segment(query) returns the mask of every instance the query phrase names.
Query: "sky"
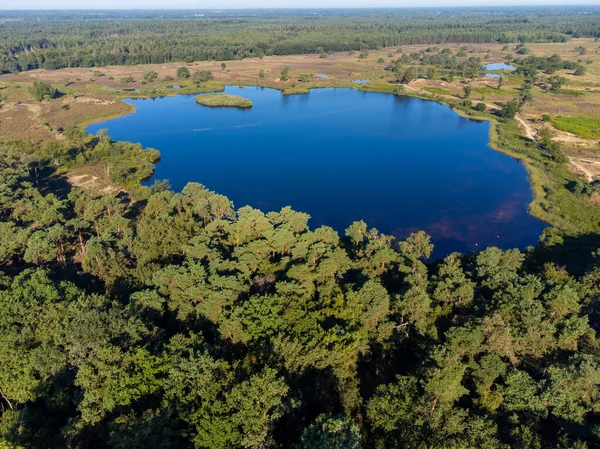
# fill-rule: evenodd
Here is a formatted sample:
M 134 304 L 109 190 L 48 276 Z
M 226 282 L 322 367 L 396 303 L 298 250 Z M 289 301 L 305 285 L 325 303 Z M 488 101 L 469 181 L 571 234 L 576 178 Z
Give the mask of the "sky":
M 600 0 L 304 0 L 300 2 L 296 0 L 104 0 L 100 1 L 94 0 L 20 0 L 16 1 L 0 0 L 0 10 L 7 9 L 178 9 L 214 9 L 277 8 L 321 8 L 384 7 L 422 7 L 487 6 L 544 5 L 600 5 Z

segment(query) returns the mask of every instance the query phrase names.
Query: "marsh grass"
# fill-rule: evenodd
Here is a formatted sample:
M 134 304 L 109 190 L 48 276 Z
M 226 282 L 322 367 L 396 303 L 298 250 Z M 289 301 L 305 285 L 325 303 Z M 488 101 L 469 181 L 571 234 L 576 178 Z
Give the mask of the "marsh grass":
M 248 99 L 238 96 L 226 94 L 203 94 L 195 97 L 195 101 L 199 104 L 206 106 L 213 107 L 227 107 L 248 108 L 252 107 L 252 101 Z
M 553 93 L 577 97 L 582 97 L 585 93 L 585 91 L 572 89 L 560 89 L 557 91 Z
M 516 89 L 506 88 L 502 89 L 498 89 L 493 87 L 475 87 L 473 91 L 486 96 L 515 96 L 519 93 Z
M 559 116 L 551 119 L 551 123 L 558 129 L 562 131 L 568 132 L 577 136 L 588 139 L 600 139 L 600 118 L 596 117 L 575 117 Z
M 430 93 L 438 95 L 453 96 L 458 96 L 453 92 L 447 89 L 434 87 L 425 87 L 422 89 Z

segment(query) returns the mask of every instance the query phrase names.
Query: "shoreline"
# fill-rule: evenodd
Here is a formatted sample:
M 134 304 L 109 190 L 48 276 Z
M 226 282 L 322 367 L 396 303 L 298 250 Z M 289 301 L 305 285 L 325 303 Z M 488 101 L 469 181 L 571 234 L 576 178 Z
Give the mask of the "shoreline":
M 523 164 L 526 172 L 533 201 L 527 204 L 528 214 L 549 226 L 564 230 L 561 226 L 554 223 L 552 218 L 542 213 L 536 213 L 536 204 L 540 201 L 538 192 L 543 190 L 543 185 L 537 183 L 537 177 L 533 177 L 534 166 L 530 165 L 525 156 L 503 148 L 498 143 L 495 135 L 496 127 L 502 123 L 493 114 L 486 112 L 468 111 L 462 110 L 450 102 L 443 99 L 407 90 L 401 96 L 427 101 L 431 101 L 447 107 L 463 118 L 480 121 L 487 121 L 490 125 L 487 146 L 493 150 L 513 158 Z M 395 95 L 388 90 L 395 89 L 398 85 L 390 85 L 388 89 L 383 88 L 379 85 L 357 84 L 349 85 L 342 83 L 345 85 L 331 86 L 324 86 L 308 87 L 307 92 L 288 94 L 286 95 L 306 95 L 313 89 L 328 88 L 348 88 L 365 92 Z M 119 100 L 131 106 L 130 110 L 109 117 L 105 116 L 90 118 L 84 130 L 94 124 L 119 118 L 136 112 L 135 107 L 123 100 L 141 100 L 155 97 L 141 96 L 132 97 L 128 96 Z M 255 87 L 279 90 L 283 96 L 285 89 L 259 84 L 232 84 L 223 84 L 224 87 Z M 160 95 L 160 97 L 169 97 L 177 95 L 185 95 L 193 97 L 197 94 L 184 92 L 169 92 L 169 95 Z
M 516 120 L 506 121 L 489 112 L 480 112 L 462 106 L 460 97 L 451 100 L 440 95 L 424 93 L 409 84 L 401 95 L 407 97 L 430 101 L 449 107 L 452 111 L 465 118 L 490 122 L 490 132 L 488 146 L 492 149 L 520 161 L 525 167 L 533 197 L 532 201 L 528 204 L 528 213 L 550 226 L 576 234 L 594 232 L 600 232 L 600 218 L 590 217 L 589 205 L 581 203 L 574 195 L 567 191 L 570 198 L 562 198 L 562 206 L 553 203 L 553 199 L 548 200 L 548 192 L 550 188 L 561 188 L 565 190 L 565 180 L 576 182 L 578 178 L 565 168 L 558 168 L 549 173 L 547 161 L 541 159 L 542 154 L 537 154 L 537 145 L 532 153 L 529 149 L 529 142 L 523 132 L 516 124 Z M 333 79 L 308 83 L 293 88 L 268 81 L 250 81 L 234 80 L 225 82 L 217 81 L 207 82 L 206 88 L 196 88 L 182 85 L 181 89 L 161 89 L 163 82 L 154 88 L 152 92 L 119 92 L 115 92 L 110 96 L 128 105 L 127 110 L 88 117 L 75 123 L 85 128 L 97 123 L 118 118 L 135 112 L 135 107 L 123 100 L 145 99 L 181 95 L 195 95 L 203 93 L 224 91 L 226 86 L 255 87 L 274 89 L 280 91 L 282 95 L 302 95 L 310 93 L 311 89 L 328 88 L 347 88 L 365 92 L 393 94 L 400 84 L 391 84 L 386 80 L 376 80 L 363 84 L 357 84 L 347 80 L 337 80 Z M 571 217 L 571 207 L 575 207 L 575 218 Z M 592 213 L 600 217 L 600 210 Z M 167 83 L 172 85 L 174 80 Z

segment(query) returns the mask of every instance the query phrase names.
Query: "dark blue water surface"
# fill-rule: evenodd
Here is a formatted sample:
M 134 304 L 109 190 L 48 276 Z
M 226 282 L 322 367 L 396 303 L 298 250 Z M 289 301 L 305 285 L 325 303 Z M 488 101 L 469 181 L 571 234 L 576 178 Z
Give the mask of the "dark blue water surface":
M 252 87 L 226 87 L 226 93 L 241 95 L 253 101 L 253 109 L 211 108 L 196 104 L 193 96 L 183 95 L 153 99 L 126 100 L 137 108 L 134 114 L 90 126 L 88 133 L 107 128 L 112 139 L 136 142 L 159 149 L 162 156 L 153 179 L 168 179 L 175 190 L 181 190 L 187 182 L 195 181 L 229 197 L 237 208 L 247 204 L 267 212 L 287 206 L 311 214 L 310 226 L 328 225 L 341 232 L 354 221 L 361 220 L 385 233 L 401 238 L 416 230 L 424 230 L 431 235 L 436 246 L 435 256 L 443 256 L 453 251 L 472 251 L 495 245 L 505 248 L 522 247 L 536 243 L 545 224 L 527 214 L 527 205 L 532 199 L 527 173 L 521 163 L 488 147 L 489 124 L 462 118 L 445 106 L 417 99 L 346 89 L 316 89 L 305 95 L 283 96 L 279 91 Z

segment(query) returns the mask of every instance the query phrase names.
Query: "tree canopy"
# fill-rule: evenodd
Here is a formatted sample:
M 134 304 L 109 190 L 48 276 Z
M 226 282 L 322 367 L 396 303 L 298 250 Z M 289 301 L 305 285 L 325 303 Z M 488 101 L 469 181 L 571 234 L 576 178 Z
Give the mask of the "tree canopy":
M 128 194 L 93 196 L 80 189 L 60 190 L 42 173 L 81 157 L 107 166 L 114 177 L 134 183 L 143 173 L 134 171 L 158 157 L 155 151 L 115 142 L 103 133 L 84 146 L 69 142 L 69 151 L 54 151 L 19 142 L 0 142 L 0 439 L 0 444 L 28 447 L 293 448 L 434 448 L 593 447 L 598 445 L 600 365 L 598 344 L 600 275 L 596 240 L 569 239 L 556 230 L 547 230 L 538 247 L 523 251 L 492 248 L 469 255 L 452 254 L 442 260 L 429 261 L 432 247 L 429 237 L 420 231 L 400 242 L 356 221 L 340 236 L 330 227 L 308 228 L 309 215 L 287 208 L 267 213 L 248 207 L 235 208 L 227 198 L 193 182 L 177 193 L 159 184 Z
M 101 15 L 87 11 L 50 11 L 41 16 L 34 11 L 4 11 L 2 25 L 4 33 L 0 45 L 0 73 L 16 72 L 41 68 L 50 70 L 59 68 L 86 67 L 214 60 L 229 60 L 264 56 L 317 53 L 325 57 L 329 52 L 354 50 L 366 54 L 370 49 L 417 44 L 465 43 L 565 42 L 574 37 L 600 37 L 596 16 L 599 8 L 588 5 L 579 6 L 504 8 L 454 8 L 385 10 L 324 10 L 316 14 L 299 10 L 271 11 L 265 14 L 248 11 L 126 11 L 104 11 Z M 523 45 L 518 51 L 525 55 L 527 49 Z

